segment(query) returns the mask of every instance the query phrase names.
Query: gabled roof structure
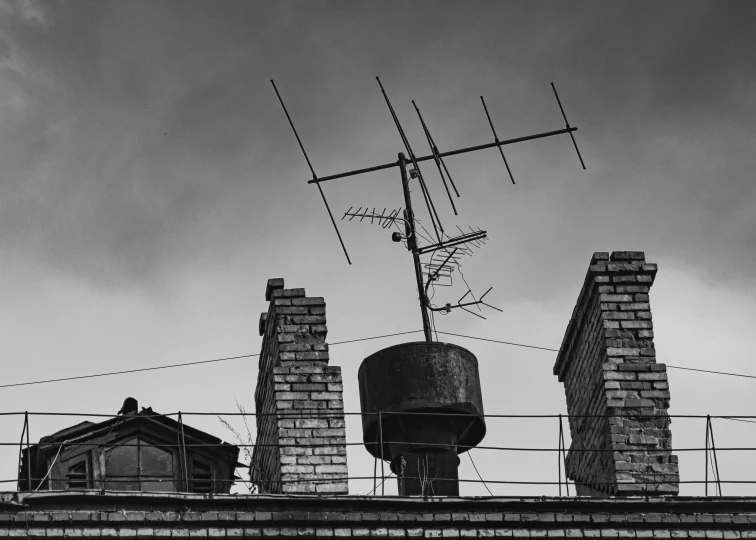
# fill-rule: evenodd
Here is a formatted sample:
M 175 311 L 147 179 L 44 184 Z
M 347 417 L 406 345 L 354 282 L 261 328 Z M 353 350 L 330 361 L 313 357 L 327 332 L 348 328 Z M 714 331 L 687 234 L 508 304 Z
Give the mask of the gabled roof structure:
M 19 491 L 90 489 L 114 491 L 189 492 L 206 493 L 228 493 L 235 479 L 234 471 L 238 463 L 239 448 L 207 433 L 145 407 L 138 413 L 136 400 L 128 398 L 118 416 L 99 423 L 85 421 L 40 439 L 39 443 L 23 450 L 18 480 Z

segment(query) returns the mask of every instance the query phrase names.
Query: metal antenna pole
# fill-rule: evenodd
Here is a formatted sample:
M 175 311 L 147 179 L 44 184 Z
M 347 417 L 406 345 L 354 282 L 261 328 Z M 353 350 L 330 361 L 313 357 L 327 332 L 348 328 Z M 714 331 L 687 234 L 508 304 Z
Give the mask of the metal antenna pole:
M 409 180 L 407 172 L 407 161 L 404 153 L 399 153 L 398 158 L 406 210 L 407 230 L 407 247 L 412 253 L 418 291 L 421 309 L 424 335 L 427 342 L 433 342 L 431 330 L 430 319 L 427 307 L 427 299 L 424 290 L 422 269 L 418 250 L 414 216 L 412 208 L 411 197 L 409 186 Z

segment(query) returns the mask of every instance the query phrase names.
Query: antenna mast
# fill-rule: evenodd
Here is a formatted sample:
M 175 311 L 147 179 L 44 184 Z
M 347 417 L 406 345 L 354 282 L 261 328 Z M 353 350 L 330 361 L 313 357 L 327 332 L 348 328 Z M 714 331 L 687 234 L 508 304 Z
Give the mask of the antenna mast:
M 428 299 L 425 293 L 425 287 L 423 281 L 423 274 L 418 249 L 415 225 L 414 214 L 412 208 L 411 195 L 409 185 L 409 180 L 406 166 L 407 162 L 404 153 L 398 153 L 398 160 L 405 203 L 407 248 L 412 254 L 415 273 L 419 295 L 424 335 L 426 341 L 433 341 L 431 331 L 430 317 L 428 311 Z

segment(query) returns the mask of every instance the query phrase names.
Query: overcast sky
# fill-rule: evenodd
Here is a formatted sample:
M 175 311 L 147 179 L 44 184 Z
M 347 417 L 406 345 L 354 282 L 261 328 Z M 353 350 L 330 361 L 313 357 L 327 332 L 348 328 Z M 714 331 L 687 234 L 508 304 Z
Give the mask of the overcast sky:
M 756 4 L 749 2 L 355 2 L 109 1 L 49 2 L 0 0 L 0 318 L 4 384 L 260 352 L 257 325 L 267 278 L 284 277 L 287 285 L 327 299 L 330 342 L 420 329 L 411 258 L 382 228 L 365 223 L 339 222 L 354 265 L 348 267 L 307 167 L 269 82 L 275 78 L 319 176 L 392 161 L 403 148 L 374 77 L 380 76 L 418 155 L 428 151 L 410 100 L 416 99 L 441 151 L 493 140 L 478 96 L 484 95 L 501 139 L 562 128 L 564 124 L 548 83 L 555 82 L 588 168 L 583 172 L 568 135 L 504 148 L 517 183 L 513 186 L 495 149 L 447 160 L 461 194 L 455 219 L 432 165 L 422 167 L 444 224 L 486 228 L 491 240 L 464 264 L 465 277 L 477 294 L 494 287 L 488 298 L 505 313 L 485 312 L 486 320 L 456 313 L 437 320 L 439 330 L 558 349 L 593 251 L 642 250 L 661 268 L 651 295 L 659 363 L 756 375 L 752 359 L 756 290 L 756 72 Z M 158 411 L 231 412 L 237 399 L 253 410 L 257 360 L 247 360 L 71 382 L 0 389 L 0 410 L 115 413 L 129 394 Z M 551 371 L 556 354 L 441 336 L 470 349 L 479 358 L 487 414 L 565 413 L 564 392 Z M 756 380 L 669 370 L 673 414 L 756 414 Z M 391 170 L 323 185 L 337 216 L 352 206 L 402 207 L 399 175 Z M 556 481 L 554 455 L 476 451 L 472 454 L 485 479 Z M 486 446 L 555 446 L 557 420 L 490 420 Z M 332 347 L 331 362 L 344 368 L 346 410 L 359 411 L 356 372 L 364 356 L 411 336 Z M 719 419 L 714 425 L 718 446 L 756 446 L 756 425 Z M 756 480 L 753 454 L 731 452 L 719 459 L 724 479 Z M 701 447 L 705 423 L 676 418 L 672 427 L 675 447 Z M 680 452 L 682 480 L 703 479 L 703 453 Z M 81 420 L 32 417 L 32 441 Z M 351 476 L 371 476 L 372 462 L 363 448 L 351 447 L 349 462 Z M 495 494 L 556 494 L 555 486 L 489 485 Z M 22 418 L 0 420 L 4 442 L 18 441 Z M 454 301 L 467 290 L 457 276 L 453 289 L 438 289 L 435 302 Z M 221 437 L 227 435 L 216 419 L 186 420 Z M 15 453 L 8 448 L 2 478 L 15 478 Z M 727 485 L 723 494 L 754 493 L 755 486 Z M 347 438 L 361 440 L 358 420 L 349 420 Z M 486 494 L 479 484 L 464 484 L 462 494 Z M 463 455 L 461 477 L 478 478 Z M 352 482 L 352 493 L 366 493 L 371 482 Z M 682 494 L 702 494 L 702 486 L 685 484 Z

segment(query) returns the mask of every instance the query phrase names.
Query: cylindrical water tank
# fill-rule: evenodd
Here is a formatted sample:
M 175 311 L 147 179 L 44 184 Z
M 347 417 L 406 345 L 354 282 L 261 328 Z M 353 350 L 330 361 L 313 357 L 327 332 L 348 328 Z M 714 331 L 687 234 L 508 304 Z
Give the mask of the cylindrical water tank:
M 434 342 L 416 342 L 393 346 L 377 352 L 364 360 L 358 372 L 363 428 L 363 440 L 366 448 L 373 456 L 391 463 L 391 470 L 398 476 L 400 495 L 458 495 L 458 454 L 480 443 L 486 432 L 477 360 L 471 352 L 456 345 Z

